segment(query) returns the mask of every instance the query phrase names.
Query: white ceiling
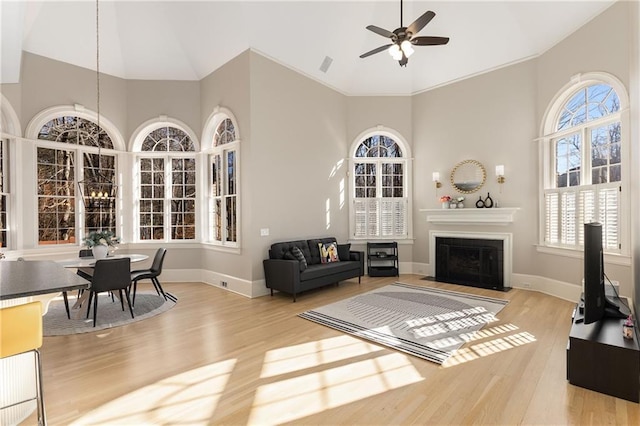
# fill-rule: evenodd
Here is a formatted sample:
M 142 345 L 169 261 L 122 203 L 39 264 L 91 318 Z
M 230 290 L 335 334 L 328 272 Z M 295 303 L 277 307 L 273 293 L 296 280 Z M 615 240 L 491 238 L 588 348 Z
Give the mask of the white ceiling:
M 100 68 L 102 72 L 127 79 L 176 80 L 200 80 L 248 48 L 349 95 L 395 95 L 412 94 L 533 57 L 546 51 L 613 4 L 616 0 L 580 1 L 509 0 L 497 1 L 405 1 L 403 25 L 407 26 L 428 9 L 437 15 L 418 35 L 448 36 L 451 40 L 446 46 L 418 46 L 407 67 L 402 69 L 385 51 L 361 60 L 358 55 L 387 43 L 387 39 L 365 29 L 369 23 L 392 31 L 400 25 L 400 0 L 246 1 L 114 1 L 100 0 Z M 0 0 L 2 62 L 0 82 L 15 83 L 19 78 L 20 54 L 21 50 L 96 70 L 95 1 L 16 1 Z M 326 73 L 319 70 L 326 55 L 334 61 Z

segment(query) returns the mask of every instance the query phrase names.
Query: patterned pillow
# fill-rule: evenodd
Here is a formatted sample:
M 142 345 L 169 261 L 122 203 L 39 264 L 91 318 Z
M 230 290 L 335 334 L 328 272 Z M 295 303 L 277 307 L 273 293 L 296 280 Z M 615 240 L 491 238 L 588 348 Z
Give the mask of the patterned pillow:
M 299 247 L 293 247 L 291 250 L 292 255 L 299 261 L 300 265 L 300 271 L 304 271 L 307 267 L 307 262 L 305 257 L 302 251 L 301 251 Z
M 338 253 L 337 242 L 333 242 L 324 244 L 320 243 L 318 244 L 320 256 L 321 263 L 325 263 L 336 262 L 340 261 Z

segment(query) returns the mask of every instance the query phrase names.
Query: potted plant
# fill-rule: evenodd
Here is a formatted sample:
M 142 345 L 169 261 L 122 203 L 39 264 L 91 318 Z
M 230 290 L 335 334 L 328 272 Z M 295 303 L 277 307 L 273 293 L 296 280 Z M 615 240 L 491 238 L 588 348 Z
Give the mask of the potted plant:
M 93 255 L 95 259 L 102 259 L 106 257 L 108 253 L 109 247 L 115 247 L 120 242 L 120 238 L 116 237 L 113 231 L 91 231 L 84 240 L 84 244 L 89 248 L 92 249 Z
M 448 195 L 444 195 L 440 197 L 440 202 L 442 203 L 442 207 L 443 209 L 447 209 L 450 207 L 450 203 L 452 198 Z

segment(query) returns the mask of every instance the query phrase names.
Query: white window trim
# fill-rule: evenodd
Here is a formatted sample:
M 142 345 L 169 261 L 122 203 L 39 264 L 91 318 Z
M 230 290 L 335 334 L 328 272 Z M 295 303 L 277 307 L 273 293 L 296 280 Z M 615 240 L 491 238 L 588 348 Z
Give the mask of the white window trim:
M 221 106 L 216 106 L 207 119 L 203 128 L 202 151 L 206 156 L 204 163 L 206 168 L 203 175 L 207 177 L 203 181 L 203 194 L 207 194 L 206 201 L 203 205 L 201 211 L 204 225 L 200 234 L 202 238 L 203 243 L 222 251 L 239 254 L 242 246 L 242 215 L 241 172 L 242 168 L 240 131 L 236 117 L 229 109 Z M 236 242 L 226 242 L 224 234 L 221 242 L 213 239 L 214 220 L 213 209 L 214 198 L 211 191 L 212 179 L 212 166 L 214 155 L 220 155 L 223 159 L 225 151 L 235 150 L 236 166 Z M 236 140 L 219 146 L 214 146 L 214 139 L 217 128 L 225 119 L 230 119 L 234 126 Z M 224 180 L 222 186 L 226 185 L 227 174 L 223 173 Z M 226 223 L 226 215 L 223 219 L 223 224 Z M 225 215 L 227 210 L 223 208 Z
M 96 112 L 90 110 L 79 104 L 73 105 L 65 105 L 48 108 L 35 115 L 29 123 L 25 132 L 25 138 L 39 142 L 38 135 L 42 127 L 48 122 L 55 118 L 63 116 L 76 116 L 93 122 L 98 124 L 98 116 Z M 113 151 L 126 151 L 126 145 L 116 126 L 107 118 L 102 115 L 100 117 L 100 127 L 107 133 L 113 144 Z
M 199 243 L 201 223 L 200 212 L 200 196 L 196 195 L 194 212 L 196 230 L 194 239 L 182 240 L 174 240 L 170 238 L 171 232 L 171 222 L 170 203 L 165 202 L 170 199 L 171 184 L 170 169 L 166 167 L 166 162 L 173 158 L 195 158 L 196 190 L 201 192 L 201 187 L 199 183 L 202 179 L 200 150 L 200 144 L 193 130 L 182 121 L 162 115 L 141 124 L 133 133 L 129 143 L 131 150 L 134 154 L 133 169 L 133 213 L 132 242 L 143 244 L 165 243 L 188 244 Z M 143 241 L 140 237 L 140 162 L 140 158 L 163 158 L 165 162 L 165 200 L 163 213 L 164 217 L 163 228 L 165 237 L 161 240 L 152 239 Z M 194 151 L 183 152 L 179 151 L 168 151 L 164 152 L 146 151 L 141 150 L 143 142 L 150 133 L 162 127 L 175 127 L 186 133 L 194 145 Z
M 349 198 L 349 229 L 350 241 L 357 243 L 367 241 L 387 241 L 392 240 L 396 241 L 400 244 L 413 244 L 413 197 L 409 195 L 413 193 L 412 185 L 413 179 L 412 165 L 413 167 L 413 158 L 410 146 L 407 141 L 400 133 L 393 129 L 380 125 L 364 130 L 354 140 L 351 145 L 349 152 L 349 189 L 350 193 Z M 360 145 L 365 139 L 375 135 L 382 135 L 393 139 L 400 147 L 403 153 L 403 157 L 398 158 L 407 166 L 403 177 L 404 181 L 404 198 L 407 203 L 407 235 L 405 238 L 391 237 L 387 238 L 381 237 L 355 237 L 355 219 L 354 204 L 356 200 L 355 195 L 355 177 L 353 176 L 354 164 L 359 161 L 355 156 L 356 151 Z M 384 160 L 384 158 L 376 158 L 376 160 Z
M 555 245 L 548 245 L 545 241 L 545 189 L 550 187 L 554 181 L 555 159 L 553 152 L 553 140 L 576 131 L 576 127 L 557 131 L 556 127 L 560 113 L 566 103 L 576 91 L 588 86 L 601 83 L 608 84 L 617 94 L 620 101 L 620 108 L 619 112 L 585 123 L 588 127 L 619 120 L 621 124 L 621 181 L 617 183 L 622 186 L 622 190 L 620 202 L 620 226 L 619 231 L 621 248 L 618 253 L 605 253 L 606 259 L 611 259 L 613 263 L 626 264 L 626 260 L 630 255 L 630 179 L 630 136 L 629 101 L 628 92 L 623 83 L 612 74 L 601 72 L 575 74 L 555 95 L 548 105 L 539 130 L 541 136 L 535 140 L 539 144 L 538 148 L 540 169 L 538 215 L 538 240 L 537 251 L 570 257 L 576 257 L 575 252 L 580 250 L 576 247 L 562 247 Z M 617 263 L 614 259 L 621 259 Z
M 85 119 L 97 124 L 98 116 L 96 112 L 88 109 L 78 103 L 73 105 L 60 105 L 45 109 L 34 116 L 30 121 L 25 131 L 25 140 L 33 142 L 32 149 L 33 161 L 31 162 L 33 175 L 37 175 L 37 148 L 41 147 L 73 151 L 77 154 L 86 152 L 97 153 L 99 149 L 94 146 L 78 145 L 38 139 L 39 132 L 44 125 L 53 119 L 63 116 L 73 116 Z M 116 168 L 118 187 L 122 188 L 122 166 L 123 154 L 127 147 L 117 127 L 108 119 L 101 114 L 100 119 L 100 128 L 107 133 L 113 144 L 113 149 L 102 148 L 101 152 L 107 155 L 112 155 L 116 157 Z M 56 244 L 57 247 L 80 246 L 85 232 L 84 223 L 84 207 L 76 192 L 76 244 Z M 27 190 L 34 200 L 35 220 L 38 221 L 37 206 L 37 190 L 35 186 Z M 44 250 L 48 245 L 40 245 L 37 231 L 29 244 Z M 123 227 L 120 213 L 116 219 L 116 233 L 121 236 Z M 76 172 L 76 184 L 83 179 L 83 168 L 79 167 Z M 123 206 L 122 191 L 118 190 L 118 205 Z M 81 163 L 80 157 L 76 157 L 76 161 Z

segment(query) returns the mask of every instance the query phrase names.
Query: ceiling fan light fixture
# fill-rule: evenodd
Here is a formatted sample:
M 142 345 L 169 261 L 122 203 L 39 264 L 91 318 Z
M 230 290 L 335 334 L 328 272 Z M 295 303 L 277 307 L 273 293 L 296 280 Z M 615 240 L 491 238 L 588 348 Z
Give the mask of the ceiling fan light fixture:
M 391 55 L 394 60 L 400 60 L 402 57 L 402 52 L 400 46 L 395 43 L 390 46 L 388 50 L 390 55 Z
M 413 54 L 415 50 L 414 50 L 410 41 L 409 40 L 405 40 L 401 43 L 400 47 L 401 49 L 404 53 L 407 58 L 408 58 Z

